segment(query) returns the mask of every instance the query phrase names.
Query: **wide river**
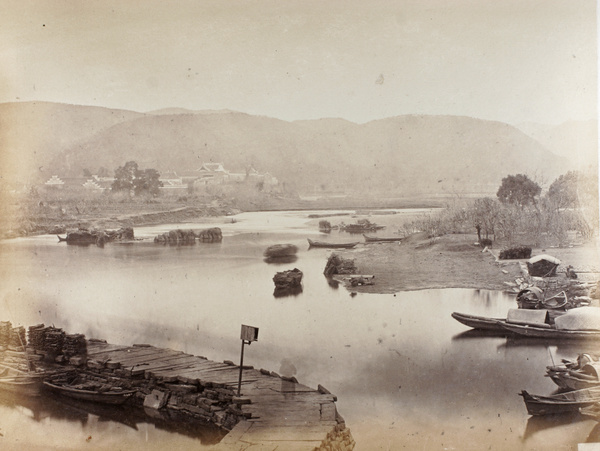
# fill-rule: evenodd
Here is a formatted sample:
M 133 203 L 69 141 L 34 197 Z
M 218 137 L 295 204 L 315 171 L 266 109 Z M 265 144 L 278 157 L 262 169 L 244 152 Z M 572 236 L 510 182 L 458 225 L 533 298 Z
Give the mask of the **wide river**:
M 496 317 L 505 316 L 508 308 L 516 307 L 515 297 L 501 292 L 464 289 L 427 290 L 389 294 L 352 294 L 343 287 L 332 287 L 322 274 L 330 249 L 308 249 L 306 238 L 323 239 L 314 221 L 308 219 L 309 212 L 259 212 L 212 220 L 210 224 L 166 225 L 134 229 L 139 243 L 81 247 L 58 243 L 54 235 L 0 241 L 0 320 L 27 327 L 41 323 L 119 344 L 147 343 L 219 360 L 239 361 L 241 323 L 260 328 L 259 340 L 245 349 L 244 363 L 290 376 L 315 389 L 319 383 L 338 396 L 337 407 L 357 443 L 355 450 L 385 449 L 526 450 L 576 450 L 577 443 L 598 441 L 600 427 L 594 421 L 577 417 L 529 418 L 519 393 L 522 389 L 547 395 L 557 388 L 544 374 L 546 365 L 593 350 L 569 343 L 475 335 L 449 315 L 454 311 Z M 77 415 L 59 402 L 42 399 L 24 404 L 0 401 L 0 447 L 23 449 L 81 449 L 87 445 L 107 449 L 147 449 L 167 439 L 174 449 L 203 448 L 211 441 L 180 427 L 164 425 L 158 421 L 79 410 Z M 152 243 L 153 236 L 174 228 L 203 228 L 220 226 L 225 237 L 221 243 L 186 246 L 164 246 Z M 303 291 L 295 296 L 274 297 L 272 278 L 275 272 L 296 267 L 304 272 Z M 296 261 L 286 264 L 268 264 L 263 259 L 264 248 L 275 243 L 292 243 L 299 247 Z M 348 240 L 349 236 L 336 233 L 331 239 Z M 415 211 L 399 211 L 394 221 Z M 379 223 L 379 215 L 369 219 Z

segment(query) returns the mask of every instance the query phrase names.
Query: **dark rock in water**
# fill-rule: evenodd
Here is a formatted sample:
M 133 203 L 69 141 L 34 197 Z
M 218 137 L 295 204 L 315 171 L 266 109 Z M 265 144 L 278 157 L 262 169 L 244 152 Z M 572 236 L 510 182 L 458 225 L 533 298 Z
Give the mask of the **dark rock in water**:
M 336 254 L 332 254 L 328 260 L 324 271 L 324 275 L 328 277 L 337 274 L 355 274 L 358 272 L 353 259 L 344 259 Z
M 294 269 L 276 273 L 273 279 L 276 289 L 289 289 L 300 286 L 302 281 L 303 273 L 299 269 L 295 268 Z
M 264 252 L 263 255 L 268 258 L 279 258 L 292 256 L 296 254 L 298 250 L 297 246 L 290 244 L 277 244 L 268 247 Z

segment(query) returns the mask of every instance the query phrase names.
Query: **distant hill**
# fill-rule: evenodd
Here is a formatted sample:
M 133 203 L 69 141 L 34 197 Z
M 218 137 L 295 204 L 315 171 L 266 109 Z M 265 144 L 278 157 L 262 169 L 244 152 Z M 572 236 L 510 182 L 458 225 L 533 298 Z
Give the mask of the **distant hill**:
M 518 128 L 531 137 L 536 140 L 557 155 L 569 158 L 577 168 L 586 170 L 592 167 L 597 169 L 598 161 L 598 123 L 595 119 L 586 121 L 570 121 L 557 125 L 550 125 L 534 123 L 527 123 L 519 124 Z
M 0 175 L 5 181 L 16 179 L 30 184 L 42 177 L 50 177 L 58 169 L 49 167 L 50 162 L 59 154 L 67 149 L 73 149 L 77 144 L 90 139 L 93 135 L 118 123 L 143 116 L 143 114 L 131 111 L 85 106 L 80 106 L 46 102 L 17 102 L 13 103 L 0 103 Z
M 508 124 L 465 117 L 401 115 L 360 125 L 338 118 L 289 122 L 271 118 L 229 111 L 198 111 L 168 109 L 145 114 L 128 111 L 35 102 L 24 104 L 0 104 L 2 158 L 19 164 L 13 172 L 1 169 L 3 179 L 21 177 L 47 179 L 53 174 L 81 175 L 84 169 L 95 173 L 101 166 L 112 170 L 133 159 L 142 168 L 154 168 L 160 171 L 187 171 L 198 168 L 205 161 L 222 162 L 228 169 L 237 169 L 252 165 L 261 172 L 269 172 L 286 184 L 311 193 L 340 191 L 381 195 L 495 193 L 503 177 L 509 174 L 526 173 L 549 182 L 570 168 L 570 160 L 554 154 L 536 140 Z

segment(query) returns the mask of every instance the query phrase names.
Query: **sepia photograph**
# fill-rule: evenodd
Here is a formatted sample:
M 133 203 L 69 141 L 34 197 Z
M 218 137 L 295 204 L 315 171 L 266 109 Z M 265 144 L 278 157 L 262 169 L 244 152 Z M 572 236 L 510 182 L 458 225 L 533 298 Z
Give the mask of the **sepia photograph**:
M 0 450 L 393 451 L 397 450 L 600 451 L 600 246 L 598 116 L 598 3 L 594 0 L 329 0 L 3 0 L 0 18 Z

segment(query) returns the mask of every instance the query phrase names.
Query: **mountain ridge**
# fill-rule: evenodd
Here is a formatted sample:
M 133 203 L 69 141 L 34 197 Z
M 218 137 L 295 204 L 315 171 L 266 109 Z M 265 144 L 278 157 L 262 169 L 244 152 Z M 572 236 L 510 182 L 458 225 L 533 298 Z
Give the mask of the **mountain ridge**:
M 90 106 L 78 106 L 46 102 L 0 104 L 0 140 L 3 168 L 1 176 L 6 180 L 18 175 L 29 181 L 46 179 L 59 172 L 69 176 L 81 175 L 84 169 L 94 172 L 103 167 L 112 172 L 127 161 L 134 160 L 143 168 L 180 172 L 198 167 L 205 161 L 220 161 L 228 168 L 253 166 L 261 172 L 268 172 L 300 191 L 345 191 L 349 193 L 437 193 L 494 192 L 503 177 L 515 173 L 527 173 L 533 177 L 537 175 L 549 182 L 573 166 L 567 157 L 557 155 L 521 129 L 505 123 L 461 116 L 439 115 L 400 115 L 359 124 L 340 118 L 330 118 L 290 121 L 227 110 L 186 111 L 177 108 L 147 113 Z

